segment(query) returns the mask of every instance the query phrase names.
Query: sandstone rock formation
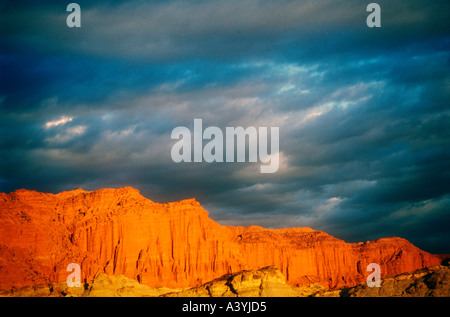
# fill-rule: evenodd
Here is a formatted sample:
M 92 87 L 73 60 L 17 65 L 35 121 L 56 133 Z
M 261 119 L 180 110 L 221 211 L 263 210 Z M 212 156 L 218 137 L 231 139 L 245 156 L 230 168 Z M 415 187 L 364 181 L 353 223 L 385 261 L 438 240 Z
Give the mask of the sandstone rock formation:
M 0 290 L 0 297 L 157 297 L 167 293 L 173 293 L 181 290 L 165 288 L 151 288 L 145 285 L 139 283 L 135 280 L 126 277 L 122 275 L 108 275 L 104 273 L 99 273 L 90 281 L 81 285 L 80 287 L 69 287 L 66 282 L 52 283 L 26 286 L 9 290 Z
M 285 280 L 279 269 L 273 266 L 264 268 L 259 270 L 243 271 L 233 274 L 227 274 L 215 280 L 206 283 L 199 287 L 168 293 L 160 295 L 166 297 L 281 297 L 450 297 L 450 267 L 440 265 L 387 277 L 381 280 L 380 287 L 370 287 L 364 282 L 354 287 L 335 290 L 328 290 L 317 284 L 301 287 L 295 287 L 285 284 Z
M 450 297 L 450 268 L 447 266 L 436 266 L 418 270 L 413 272 L 400 274 L 395 276 L 382 279 L 380 287 L 369 287 L 364 283 L 349 289 L 341 291 L 341 296 L 358 297 Z
M 400 274 L 382 279 L 380 287 L 368 287 L 365 282 L 353 287 L 334 290 L 325 289 L 322 285 L 314 284 L 301 287 L 294 287 L 285 283 L 285 278 L 277 267 L 272 266 L 256 270 L 246 270 L 235 273 L 230 273 L 199 286 L 185 289 L 151 288 L 123 275 L 108 275 L 104 273 L 99 273 L 90 281 L 78 287 L 69 287 L 63 282 L 29 286 L 0 292 L 0 297 L 191 297 L 325 297 L 450 297 L 450 267 L 441 265 Z
M 274 266 L 270 266 L 257 270 L 246 270 L 235 273 L 230 273 L 212 281 L 206 283 L 200 286 L 176 292 L 168 293 L 160 296 L 169 297 L 304 297 L 312 295 L 325 289 L 319 285 L 313 284 L 308 287 L 293 287 L 285 283 L 285 278 L 278 268 Z
M 66 270 L 68 263 L 79 263 L 83 282 L 88 282 L 100 273 L 111 275 L 122 275 L 150 287 L 186 288 L 200 285 L 228 273 L 257 269 L 272 265 L 277 266 L 286 278 L 286 283 L 292 286 L 307 286 L 316 283 L 328 288 L 338 288 L 354 286 L 365 280 L 367 264 L 374 262 L 380 264 L 382 277 L 393 275 L 440 264 L 441 259 L 419 249 L 404 239 L 394 237 L 361 243 L 347 243 L 323 232 L 307 228 L 267 229 L 255 226 L 247 227 L 222 226 L 209 218 L 207 213 L 195 199 L 163 204 L 155 203 L 144 197 L 134 188 L 104 189 L 90 192 L 79 189 L 54 195 L 25 190 L 19 190 L 9 194 L 0 193 L 0 289 L 7 290 L 29 285 L 64 282 L 69 274 Z

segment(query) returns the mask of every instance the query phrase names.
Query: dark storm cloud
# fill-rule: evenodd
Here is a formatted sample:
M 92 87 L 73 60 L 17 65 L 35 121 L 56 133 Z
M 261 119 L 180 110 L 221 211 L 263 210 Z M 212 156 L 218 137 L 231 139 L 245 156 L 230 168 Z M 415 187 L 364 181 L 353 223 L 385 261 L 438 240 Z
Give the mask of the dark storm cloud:
M 214 218 L 224 224 L 257 224 L 269 227 L 309 226 L 350 241 L 363 241 L 391 235 L 401 236 L 432 252 L 448 252 L 450 237 L 448 229 L 450 200 L 449 45 L 448 1 L 378 1 L 382 9 L 382 28 L 370 29 L 365 24 L 367 3 L 359 1 L 244 1 L 79 1 L 82 11 L 82 28 L 66 28 L 66 4 L 59 1 L 6 1 L 1 4 L 0 150 L 0 190 L 8 192 L 21 187 L 54 192 L 80 187 L 89 190 L 105 187 L 134 186 L 150 199 L 161 202 L 197 197 Z M 181 125 L 192 129 L 193 118 L 202 118 L 204 126 L 280 126 L 280 170 L 275 174 L 259 174 L 259 163 L 214 164 L 200 163 L 173 163 L 170 156 L 172 129 Z
M 386 27 L 373 32 L 368 32 L 365 22 L 367 15 L 365 4 L 360 1 L 262 1 L 248 0 L 244 1 L 173 1 L 147 2 L 139 1 L 125 2 L 91 1 L 79 2 L 83 9 L 83 27 L 75 30 L 59 27 L 65 24 L 65 6 L 55 2 L 25 2 L 20 5 L 10 4 L 2 21 L 4 40 L 11 49 L 18 49 L 15 41 L 20 40 L 22 45 L 29 44 L 36 52 L 76 52 L 80 54 L 99 55 L 103 57 L 151 61 L 170 61 L 203 58 L 234 60 L 251 56 L 314 59 L 337 55 L 355 58 L 357 53 L 383 53 L 385 49 L 408 44 L 428 42 L 446 35 L 448 5 L 443 0 L 426 4 L 422 1 L 408 1 L 407 5 L 401 1 L 379 1 L 383 9 L 383 23 Z

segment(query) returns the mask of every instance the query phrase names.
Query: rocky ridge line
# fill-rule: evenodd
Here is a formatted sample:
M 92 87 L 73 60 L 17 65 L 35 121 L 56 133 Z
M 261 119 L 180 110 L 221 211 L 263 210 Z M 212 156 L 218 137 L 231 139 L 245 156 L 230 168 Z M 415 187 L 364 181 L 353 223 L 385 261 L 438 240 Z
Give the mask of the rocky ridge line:
M 9 194 L 0 193 L 0 289 L 7 290 L 24 286 L 63 282 L 69 274 L 66 269 L 71 262 L 81 265 L 81 275 L 84 282 L 91 280 L 100 273 L 108 275 L 122 275 L 152 288 L 167 287 L 176 289 L 197 286 L 229 273 L 275 265 L 286 278 L 286 284 L 293 286 L 308 286 L 315 283 L 333 289 L 355 286 L 365 280 L 367 264 L 374 262 L 381 266 L 382 277 L 394 275 L 440 264 L 440 258 L 419 249 L 404 239 L 395 237 L 357 243 L 347 243 L 324 232 L 307 228 L 267 229 L 256 226 L 244 227 L 222 226 L 208 217 L 208 212 L 194 199 L 162 204 L 156 203 L 144 197 L 135 189 L 129 187 L 116 189 L 102 189 L 90 192 L 80 189 L 56 194 L 42 193 L 26 190 L 19 190 Z

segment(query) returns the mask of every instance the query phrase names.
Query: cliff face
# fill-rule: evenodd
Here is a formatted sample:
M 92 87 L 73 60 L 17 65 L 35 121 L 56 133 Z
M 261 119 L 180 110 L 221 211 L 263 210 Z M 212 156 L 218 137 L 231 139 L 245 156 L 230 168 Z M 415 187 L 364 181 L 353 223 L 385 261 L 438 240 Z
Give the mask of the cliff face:
M 210 219 L 207 212 L 193 199 L 163 204 L 155 203 L 143 197 L 133 187 L 89 192 L 79 189 L 54 195 L 25 190 L 21 190 L 8 194 L 0 193 L 0 289 L 45 283 L 65 281 L 70 272 L 65 271 L 69 263 L 80 263 L 82 279 L 91 280 L 96 274 L 101 272 L 111 275 L 123 275 L 151 287 L 163 286 L 173 288 L 196 286 L 231 272 L 256 269 L 272 265 L 279 267 L 288 284 L 295 286 L 306 286 L 316 282 L 328 288 L 352 286 L 364 281 L 370 272 L 366 272 L 367 264 L 374 262 L 380 264 L 382 277 L 440 264 L 441 259 L 423 251 L 401 238 L 386 238 L 364 243 L 350 244 L 322 232 L 308 228 L 266 229 L 257 226 L 245 227 L 222 226 Z

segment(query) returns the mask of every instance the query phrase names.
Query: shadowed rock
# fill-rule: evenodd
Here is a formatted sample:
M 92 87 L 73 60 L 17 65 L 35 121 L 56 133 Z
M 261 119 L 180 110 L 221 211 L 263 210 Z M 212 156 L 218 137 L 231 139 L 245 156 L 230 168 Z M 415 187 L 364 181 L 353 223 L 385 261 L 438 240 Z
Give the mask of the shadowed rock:
M 79 287 L 69 287 L 63 282 L 59 283 L 28 286 L 8 291 L 0 291 L 0 296 L 29 297 L 156 297 L 160 296 L 165 297 L 381 297 L 450 297 L 450 269 L 446 266 L 436 266 L 382 279 L 380 287 L 370 288 L 364 283 L 351 288 L 332 290 L 327 289 L 317 284 L 300 287 L 294 287 L 285 283 L 285 278 L 278 268 L 271 266 L 256 270 L 248 270 L 228 274 L 197 287 L 183 289 L 151 288 L 121 275 L 111 276 L 101 273 L 95 276 L 93 280 Z

